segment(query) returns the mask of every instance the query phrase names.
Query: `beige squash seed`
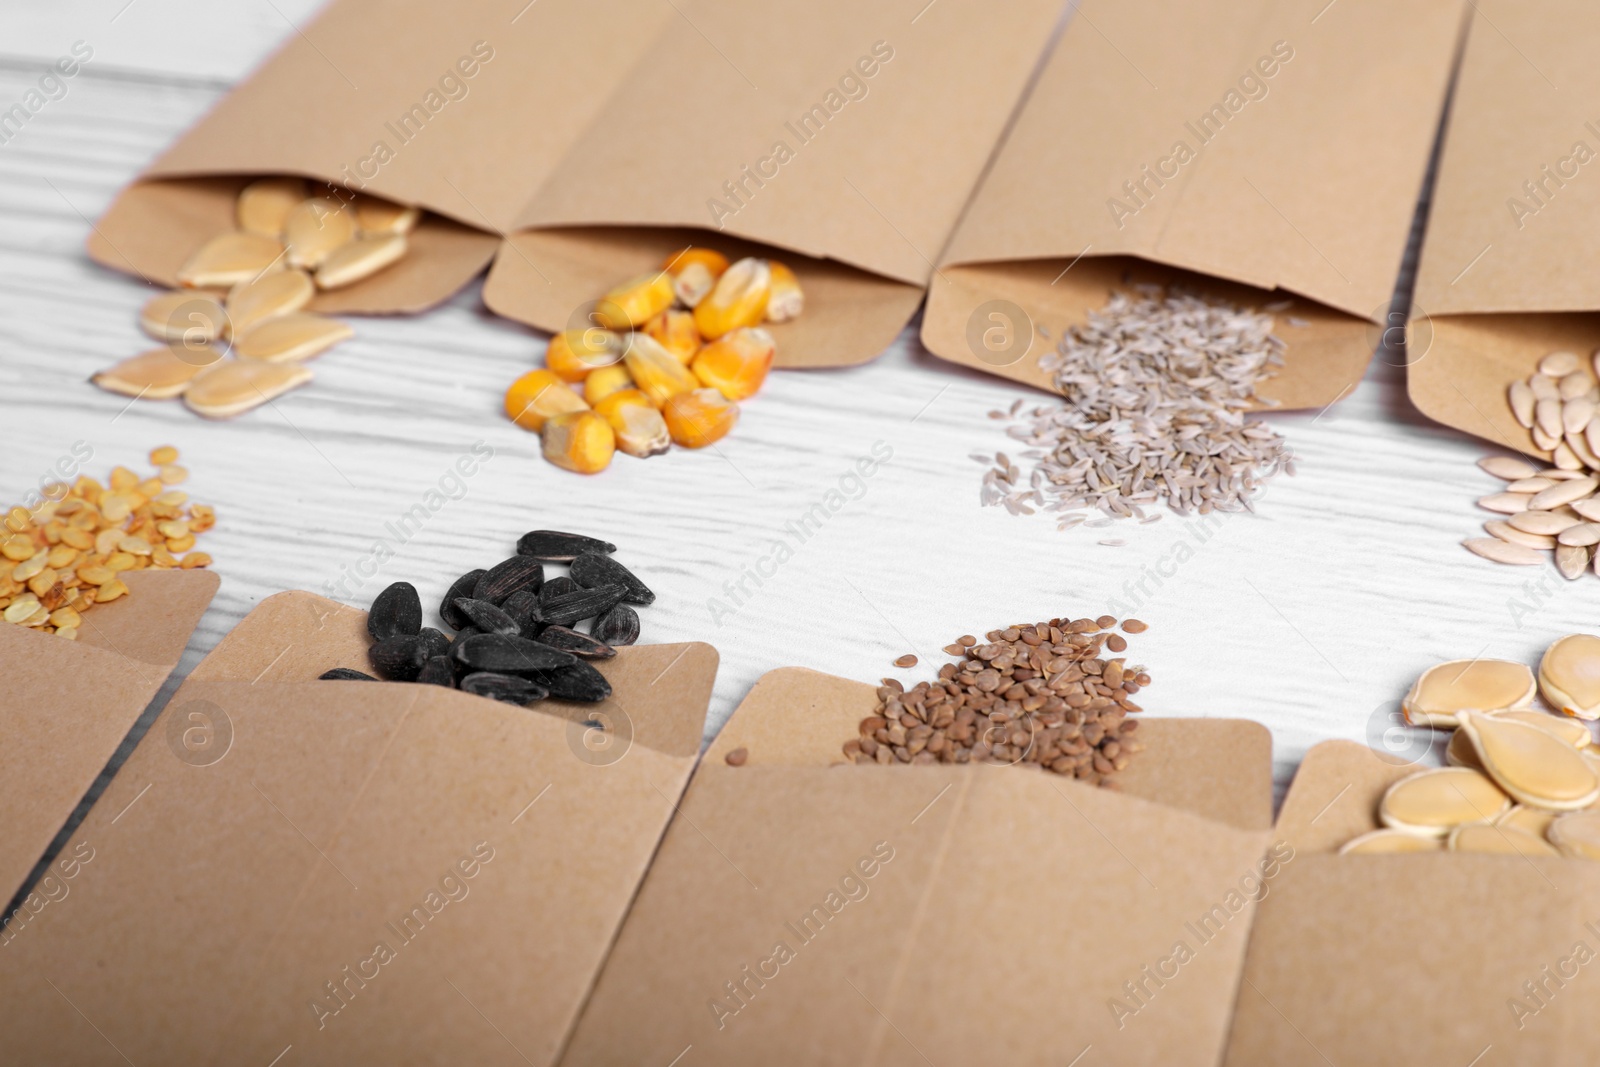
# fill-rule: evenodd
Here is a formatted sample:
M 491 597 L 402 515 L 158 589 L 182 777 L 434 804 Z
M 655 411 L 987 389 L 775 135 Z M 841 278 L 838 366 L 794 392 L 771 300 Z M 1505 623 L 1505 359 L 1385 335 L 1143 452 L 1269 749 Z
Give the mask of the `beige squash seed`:
M 1502 492 L 1480 498 L 1477 502 L 1479 506 L 1487 510 L 1505 514 L 1514 515 L 1527 510 L 1532 498 L 1532 494 L 1507 492 Z
M 1491 537 L 1489 538 L 1470 538 L 1463 541 L 1462 545 L 1475 554 L 1495 562 L 1514 565 L 1542 565 L 1546 559 L 1538 552 L 1530 548 Z
M 316 271 L 316 285 L 324 290 L 334 289 L 353 284 L 375 274 L 403 258 L 407 250 L 407 238 L 401 233 L 358 238 L 342 245 L 328 254 Z
M 1549 437 L 1558 438 L 1564 433 L 1561 415 L 1562 405 L 1559 399 L 1541 399 L 1536 403 L 1535 412 L 1535 425 Z
M 192 383 L 184 398 L 185 404 L 192 410 L 205 417 L 218 419 L 232 417 L 269 401 L 312 379 L 312 372 L 307 368 L 291 363 L 279 363 L 256 360 L 227 360 L 214 365 Z
M 1581 521 L 1576 515 L 1561 511 L 1539 511 L 1529 510 L 1512 515 L 1507 521 L 1513 526 L 1526 532 L 1555 536 L 1572 526 L 1578 525 Z
M 1504 660 L 1477 659 L 1462 661 L 1447 661 L 1428 669 L 1418 678 L 1401 703 L 1407 722 L 1413 725 L 1455 726 L 1459 712 L 1465 710 L 1496 710 L 1526 707 L 1532 702 L 1536 689 L 1532 671 L 1524 664 Z
M 1427 836 L 1442 836 L 1461 824 L 1497 818 L 1511 807 L 1511 802 L 1497 785 L 1480 771 L 1460 766 L 1419 771 L 1397 782 L 1386 791 L 1379 805 L 1379 820 L 1389 828 Z
M 170 399 L 181 395 L 198 375 L 220 357 L 220 353 L 208 348 L 200 351 L 162 347 L 122 361 L 92 376 L 90 380 L 95 386 L 120 395 L 150 399 Z
M 1509 388 L 1509 403 L 1515 418 L 1524 428 L 1532 428 L 1534 424 L 1534 415 L 1536 404 L 1536 399 L 1528 384 L 1522 381 L 1514 381 Z
M 1548 648 L 1540 662 L 1538 676 L 1540 690 L 1549 703 L 1567 714 L 1588 720 L 1600 719 L 1600 638 L 1586 634 L 1575 634 L 1560 638 Z
M 1556 538 L 1548 535 L 1533 534 L 1520 530 L 1503 520 L 1491 520 L 1484 524 L 1484 528 L 1491 536 L 1510 543 L 1547 551 L 1555 548 L 1557 544 Z
M 1473 711 L 1462 711 L 1458 716 L 1459 728 L 1469 735 L 1485 771 L 1499 787 L 1519 802 L 1548 809 L 1573 810 L 1587 807 L 1600 797 L 1600 778 L 1579 751 L 1551 732 L 1520 722 L 1498 719 Z
M 210 240 L 177 271 L 177 280 L 187 288 L 214 287 L 225 288 L 247 281 L 280 265 L 284 250 L 283 245 L 272 237 L 241 231 L 229 231 Z
M 1562 854 L 1572 858 L 1600 860 L 1600 811 L 1590 810 L 1562 814 L 1551 822 L 1545 832 L 1546 839 Z
M 1593 387 L 1593 382 L 1586 373 L 1576 372 L 1562 377 L 1558 382 L 1558 390 L 1561 401 L 1567 402 L 1584 397 Z
M 1538 473 L 1537 468 L 1523 460 L 1507 456 L 1489 456 L 1478 460 L 1478 466 L 1486 472 L 1509 482 L 1533 477 Z
M 357 201 L 357 221 L 360 231 L 366 235 L 409 234 L 415 227 L 421 215 L 419 208 L 402 205 L 379 198 L 363 195 Z
M 154 297 L 141 308 L 139 320 L 141 328 L 151 337 L 161 341 L 180 342 L 197 345 L 215 341 L 225 333 L 227 317 L 222 306 L 212 295 L 188 289 L 178 289 Z
M 1442 837 L 1420 835 L 1386 828 L 1369 832 L 1350 841 L 1340 848 L 1338 855 L 1371 854 L 1388 854 L 1443 851 L 1445 846 Z
M 1483 823 L 1473 823 L 1457 827 L 1448 838 L 1449 851 L 1494 854 L 1531 856 L 1560 856 L 1559 852 L 1546 841 L 1515 828 Z
M 252 182 L 241 191 L 236 206 L 236 216 L 240 229 L 279 239 L 283 234 L 285 221 L 290 211 L 307 198 L 306 182 L 298 178 L 286 177 L 268 177 Z
M 1555 548 L 1554 559 L 1559 573 L 1567 580 L 1574 580 L 1582 576 L 1590 564 L 1590 549 L 1584 546 L 1577 546 L 1565 544 L 1560 544 Z
M 1541 359 L 1538 365 L 1538 371 L 1542 374 L 1555 379 L 1563 378 L 1579 370 L 1582 366 L 1582 361 L 1578 355 L 1569 351 L 1556 351 L 1548 354 Z
M 234 287 L 227 296 L 226 308 L 230 329 L 234 336 L 246 333 L 256 324 L 275 317 L 297 311 L 305 307 L 315 294 L 315 287 L 309 274 L 297 269 L 287 269 L 270 273 Z
M 1582 477 L 1561 482 L 1534 495 L 1528 505 L 1530 510 L 1549 510 L 1592 495 L 1600 486 L 1600 481 L 1592 477 Z
M 1546 477 L 1534 476 L 1510 482 L 1505 488 L 1507 492 L 1518 493 L 1535 494 L 1559 484 L 1558 480 Z
M 353 238 L 355 234 L 354 211 L 337 201 L 327 197 L 316 197 L 304 201 L 289 211 L 284 224 L 285 241 L 288 247 L 288 265 L 304 269 L 316 269 L 337 248 Z
M 1561 531 L 1557 536 L 1557 540 L 1560 545 L 1567 546 L 1588 547 L 1600 542 L 1600 524 L 1590 522 L 1577 524 Z
M 246 360 L 284 363 L 304 361 L 318 355 L 354 334 L 353 329 L 344 322 L 307 312 L 294 312 L 261 322 L 234 339 L 235 352 Z

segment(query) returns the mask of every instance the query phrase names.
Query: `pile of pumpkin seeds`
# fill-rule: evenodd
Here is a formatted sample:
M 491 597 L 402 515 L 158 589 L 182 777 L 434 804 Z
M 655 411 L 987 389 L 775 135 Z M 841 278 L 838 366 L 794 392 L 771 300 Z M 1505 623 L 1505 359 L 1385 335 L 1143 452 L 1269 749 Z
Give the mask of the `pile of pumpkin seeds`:
M 193 569 L 211 565 L 210 555 L 193 550 L 197 536 L 215 526 L 215 511 L 208 506 L 190 503 L 186 492 L 175 487 L 188 479 L 176 449 L 163 445 L 149 454 L 156 473 L 143 479 L 127 467 L 113 467 L 106 486 L 84 475 L 71 484 L 54 483 L 41 489 L 42 502 L 33 508 L 17 505 L 7 511 L 0 537 L 0 616 L 4 622 L 75 640 L 86 615 L 94 607 L 127 597 L 129 588 L 119 575 L 137 569 Z
M 1553 642 L 1540 661 L 1537 676 L 1522 662 L 1480 659 L 1442 663 L 1423 673 L 1401 704 L 1409 724 L 1454 730 L 1445 751 L 1448 767 L 1418 771 L 1391 785 L 1379 802 L 1377 816 L 1383 828 L 1360 835 L 1341 848 L 1341 855 L 1449 851 L 1600 859 L 1600 751 L 1586 722 L 1600 717 L 1600 638 L 1578 633 Z M 1537 693 L 1552 711 L 1533 706 Z
M 983 643 L 967 634 L 943 649 L 959 659 L 940 668 L 936 682 L 920 682 L 907 691 L 898 680 L 887 677 L 877 691 L 878 707 L 859 724 L 859 736 L 844 743 L 843 753 L 851 762 L 884 764 L 997 763 L 1047 770 L 1091 784 L 1115 788 L 1114 777 L 1144 745 L 1136 739 L 1138 720 L 1128 717 L 1142 710 L 1131 698 L 1152 680 L 1141 666 L 1129 666 L 1120 655 L 1128 646 L 1113 616 L 1092 619 L 1055 619 L 988 632 Z M 1120 625 L 1125 633 L 1143 633 L 1146 624 L 1131 618 Z
M 1114 294 L 1109 305 L 1066 333 L 1057 349 L 1040 360 L 1066 402 L 990 414 L 1021 421 L 1006 432 L 1026 447 L 1019 457 L 1033 469 L 1028 472 L 1004 454 L 972 456 L 988 467 L 979 497 L 985 506 L 1003 505 L 1014 514 L 1068 512 L 1057 521 L 1062 530 L 1084 523 L 1099 527 L 1122 518 L 1156 521 L 1144 508 L 1162 502 L 1179 514 L 1251 510 L 1251 498 L 1265 480 L 1281 471 L 1293 475 L 1295 466 L 1284 439 L 1261 420 L 1245 418 L 1249 408 L 1268 403 L 1256 394 L 1257 385 L 1281 366 L 1284 343 L 1273 334 L 1273 315 L 1155 286 L 1136 286 L 1137 295 Z
M 141 399 L 182 399 L 193 412 L 208 418 L 229 418 L 255 408 L 313 379 L 304 363 L 354 334 L 346 323 L 304 310 L 319 290 L 340 289 L 374 275 L 405 257 L 408 236 L 420 218 L 420 211 L 330 185 L 328 196 L 313 196 L 300 178 L 270 177 L 252 182 L 241 191 L 235 208 L 238 227 L 203 244 L 177 272 L 180 288 L 154 297 L 143 308 L 139 322 L 145 332 L 165 345 L 108 367 L 90 380 L 102 389 Z
M 454 580 L 439 607 L 440 620 L 455 636 L 424 625 L 420 595 L 411 583 L 395 582 L 377 595 L 368 614 L 368 632 L 374 641 L 367 654 L 377 676 L 390 681 L 434 684 L 524 706 L 547 698 L 598 703 L 610 697 L 610 684 L 588 661 L 615 657 L 617 646 L 636 643 L 641 625 L 633 606 L 653 603 L 655 594 L 633 573 L 613 558 L 615 544 L 574 533 L 538 529 L 519 538 L 516 554 L 487 569 L 471 570 Z M 325 680 L 378 680 L 371 675 L 349 668 L 335 668 L 320 676 Z M 546 578 L 546 565 L 566 563 L 569 573 Z M 587 634 L 574 627 L 592 619 Z

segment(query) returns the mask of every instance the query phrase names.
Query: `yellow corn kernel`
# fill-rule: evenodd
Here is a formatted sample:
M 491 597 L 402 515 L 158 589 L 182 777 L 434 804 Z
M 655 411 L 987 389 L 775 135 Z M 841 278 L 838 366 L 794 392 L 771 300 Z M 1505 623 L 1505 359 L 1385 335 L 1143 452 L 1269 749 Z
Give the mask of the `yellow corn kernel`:
M 542 433 L 542 449 L 544 457 L 553 464 L 575 472 L 587 474 L 596 473 L 609 465 L 616 448 L 615 436 L 609 421 L 591 411 L 580 411 L 553 416 L 544 425 Z
M 765 316 L 766 322 L 779 323 L 791 321 L 802 313 L 804 305 L 804 295 L 796 275 L 789 267 L 779 261 L 767 260 L 770 276 L 770 291 Z
M 674 296 L 671 276 L 665 272 L 654 272 L 636 277 L 606 293 L 592 312 L 600 325 L 619 332 L 632 331 L 673 304 Z
M 596 407 L 606 397 L 620 391 L 633 389 L 633 382 L 626 366 L 620 364 L 612 366 L 604 367 L 590 373 L 584 383 L 584 398 L 591 407 Z
M 735 263 L 719 278 L 715 287 L 694 309 L 695 322 L 702 336 L 709 340 L 714 340 L 737 328 L 759 325 L 763 321 L 770 293 L 770 271 L 765 261 L 747 257 Z
M 189 552 L 181 559 L 180 569 L 194 569 L 209 566 L 213 561 L 209 554 L 202 552 Z
M 692 366 L 693 373 L 704 386 L 718 390 L 727 400 L 738 401 L 754 395 L 764 382 L 775 355 L 775 342 L 770 332 L 758 327 L 748 327 L 733 331 L 701 349 Z
M 651 319 L 645 326 L 643 332 L 657 341 L 676 356 L 687 366 L 703 343 L 691 312 L 678 309 L 669 309 Z
M 697 388 L 698 383 L 695 377 L 682 362 L 655 339 L 644 334 L 635 333 L 628 335 L 628 347 L 625 359 L 627 368 L 637 386 L 655 406 L 660 406 L 671 396 Z
M 664 453 L 671 447 L 671 437 L 662 414 L 642 391 L 635 389 L 625 389 L 608 395 L 596 405 L 595 411 L 609 423 L 615 435 L 617 447 L 628 454 L 642 458 Z
M 722 254 L 711 249 L 703 247 L 691 246 L 668 256 L 662 264 L 662 269 L 673 275 L 678 274 L 692 264 L 704 266 L 714 278 L 718 277 L 729 268 L 729 260 Z
M 726 436 L 738 420 L 739 410 L 736 404 L 728 400 L 718 390 L 706 388 L 677 394 L 667 400 L 661 411 L 673 442 L 687 448 L 702 448 Z
M 540 369 L 529 372 L 512 383 L 505 396 L 505 411 L 513 422 L 524 429 L 537 432 L 542 429 L 548 419 L 558 415 L 588 411 L 588 406 L 567 383 L 550 370 Z M 191 521 L 191 530 L 196 528 Z
M 573 383 L 582 381 L 594 370 L 620 363 L 624 345 L 621 336 L 609 330 L 595 327 L 591 328 L 566 330 L 552 337 L 546 353 L 546 366 L 565 381 Z

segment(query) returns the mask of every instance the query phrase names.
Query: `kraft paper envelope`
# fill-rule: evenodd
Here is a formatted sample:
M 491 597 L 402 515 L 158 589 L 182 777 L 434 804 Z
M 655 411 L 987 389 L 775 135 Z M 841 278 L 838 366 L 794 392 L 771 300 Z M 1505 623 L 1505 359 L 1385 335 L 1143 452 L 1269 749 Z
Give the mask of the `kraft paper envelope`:
M 1051 390 L 1036 362 L 1067 330 L 1136 282 L 1172 285 L 1250 306 L 1276 305 L 1276 333 L 1287 343 L 1286 364 L 1260 391 L 1288 409 L 1328 404 L 1357 383 L 1381 336 L 1438 127 L 1463 21 L 1461 0 L 1327 6 L 1325 0 L 1214 0 L 1176 5 L 1157 0 L 1087 0 L 1079 6 L 951 240 L 930 293 L 922 340 L 944 359 Z
M 76 642 L 13 625 L 0 625 L 0 654 L 7 690 L 0 716 L 0 857 L 0 898 L 10 900 L 178 663 L 193 631 L 220 584 L 216 574 L 201 570 L 128 571 L 122 575 L 131 595 L 86 613 Z
M 90 250 L 102 263 L 164 281 L 201 239 L 226 227 L 237 174 L 299 173 L 428 208 L 439 215 L 402 266 L 317 300 L 327 310 L 412 311 L 446 298 L 482 267 L 506 232 L 484 298 L 494 310 L 551 331 L 588 323 L 584 315 L 603 292 L 691 242 L 782 257 L 797 271 L 808 296 L 805 316 L 775 330 L 784 366 L 863 363 L 883 349 L 916 310 L 935 261 L 1033 69 L 1060 8 L 1058 0 L 1020 0 L 1000 7 L 975 0 L 904 0 L 871 9 L 847 0 L 793 6 L 721 0 L 649 5 L 571 0 L 471 0 L 449 5 L 338 0 L 161 159 L 103 218 Z M 462 56 L 478 71 L 435 99 L 419 133 L 401 122 Z M 478 42 L 494 54 L 486 63 L 473 60 Z
M 1124 796 L 1039 772 L 980 766 L 885 767 L 830 764 L 875 702 L 873 687 L 801 669 L 766 674 L 732 717 L 698 769 L 574 1035 L 562 1064 L 685 1063 L 1066 1064 L 1092 1045 L 1091 1062 L 1215 1064 L 1223 1049 L 1251 908 L 1239 885 L 1259 876 L 1270 829 L 1270 736 L 1257 724 L 1225 720 L 1146 720 L 1139 733 L 1150 745 L 1127 770 Z M 748 764 L 729 767 L 724 756 L 735 748 L 748 749 Z M 1134 999 L 1125 983 L 1142 983 L 1148 994 Z
M 1407 372 L 1410 397 L 1424 414 L 1447 425 L 1520 451 L 1542 454 L 1509 411 L 1505 393 L 1511 381 L 1527 378 L 1542 355 L 1565 348 L 1586 357 L 1600 344 L 1600 255 L 1590 238 L 1600 214 L 1600 188 L 1591 165 L 1600 149 L 1600 71 L 1595 70 L 1589 45 L 1600 28 L 1600 10 L 1579 0 L 1557 0 L 1532 7 L 1496 0 L 1476 0 L 1468 41 L 1454 97 L 1420 264 L 1412 326 L 1414 347 L 1424 349 Z
M 85 1064 L 142 1063 L 427 1064 L 540 1064 L 553 1062 L 602 962 L 695 760 L 717 657 L 707 644 L 633 646 L 602 667 L 616 690 L 605 706 L 523 709 L 435 686 L 307 681 L 331 665 L 365 666 L 364 613 L 295 591 L 265 600 L 186 682 L 67 848 L 93 852 L 64 897 L 0 950 L 0 1030 L 17 1061 Z M 599 738 L 585 716 L 610 724 Z
M 1600 1035 L 1592 1019 L 1594 970 L 1600 949 L 1600 866 L 1589 861 L 1448 853 L 1342 857 L 1334 854 L 1345 842 L 1377 826 L 1376 805 L 1387 786 L 1420 768 L 1391 763 L 1357 742 L 1329 741 L 1310 749 L 1286 796 L 1277 831 L 1297 855 L 1256 913 L 1227 1060 L 1229 1067 L 1330 1063 L 1393 1067 L 1474 1062 L 1585 1067 L 1600 1061 Z

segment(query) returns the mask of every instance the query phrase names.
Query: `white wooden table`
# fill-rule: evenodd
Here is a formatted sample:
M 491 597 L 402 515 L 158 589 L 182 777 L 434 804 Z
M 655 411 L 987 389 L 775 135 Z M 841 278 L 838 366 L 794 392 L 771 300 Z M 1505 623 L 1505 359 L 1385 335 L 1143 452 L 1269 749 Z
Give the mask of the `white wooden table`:
M 540 361 L 544 337 L 485 312 L 475 286 L 430 315 L 356 322 L 358 336 L 318 363 L 315 385 L 230 423 L 205 423 L 174 404 L 128 402 L 87 385 L 91 372 L 148 346 L 134 323 L 147 286 L 89 263 L 82 249 L 90 224 L 120 187 L 310 13 L 316 0 L 88 0 L 8 7 L 0 15 L 0 107 L 9 106 L 73 40 L 89 40 L 96 57 L 0 154 L 0 496 L 17 496 L 79 439 L 94 447 L 91 471 L 141 464 L 152 445 L 176 444 L 192 472 L 191 495 L 218 507 L 219 525 L 204 541 L 224 582 L 178 674 L 182 675 L 262 598 L 288 587 L 324 591 L 477 440 L 494 448 L 494 459 L 352 599 L 361 607 L 387 581 L 411 579 L 434 604 L 454 574 L 502 559 L 522 531 L 543 526 L 601 534 L 658 592 L 658 604 L 642 611 L 647 641 L 709 640 L 722 652 L 708 737 L 765 671 L 792 663 L 865 680 L 893 673 L 891 659 L 915 651 L 924 665 L 900 676 L 923 677 L 951 638 L 1015 621 L 1106 612 L 1120 599 L 1153 627 L 1130 650 L 1156 678 L 1141 700 L 1153 715 L 1246 716 L 1272 728 L 1280 793 L 1307 747 L 1325 738 L 1365 739 L 1422 668 L 1440 659 L 1486 655 L 1533 660 L 1551 639 L 1592 621 L 1600 583 L 1481 562 L 1457 545 L 1485 519 L 1472 502 L 1494 484 L 1473 465 L 1484 445 L 1422 419 L 1405 398 L 1403 370 L 1379 362 L 1330 410 L 1271 416 L 1296 451 L 1299 477 L 1273 482 L 1254 515 L 1227 516 L 1207 529 L 1168 514 L 1160 523 L 1057 533 L 1048 517 L 1019 518 L 978 506 L 980 469 L 967 455 L 1010 444 L 986 413 L 1025 394 L 1019 387 L 935 360 L 909 330 L 875 362 L 852 371 L 775 373 L 718 454 L 679 451 L 644 462 L 621 456 L 602 477 L 578 478 L 540 460 L 537 441 L 499 413 L 505 384 Z M 726 617 L 711 610 L 799 519 L 878 441 L 894 455 L 844 507 Z

